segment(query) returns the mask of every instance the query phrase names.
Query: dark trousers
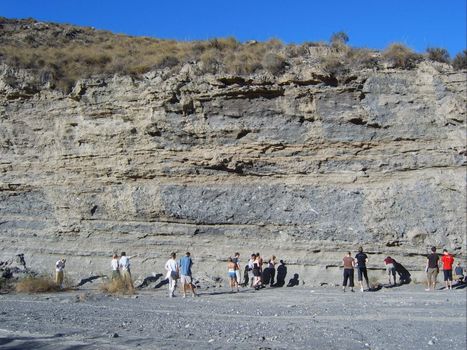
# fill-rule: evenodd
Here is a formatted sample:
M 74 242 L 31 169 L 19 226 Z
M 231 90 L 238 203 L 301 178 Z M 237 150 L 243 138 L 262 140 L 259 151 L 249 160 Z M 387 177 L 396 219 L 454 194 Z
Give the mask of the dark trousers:
M 362 281 L 363 279 L 363 277 L 368 285 L 369 283 L 367 272 L 367 268 L 365 267 L 358 267 L 358 281 Z
M 344 276 L 343 287 L 345 287 L 347 286 L 347 282 L 349 281 L 349 285 L 350 287 L 354 287 L 354 269 L 344 269 Z
M 274 284 L 275 270 L 274 268 L 270 268 L 270 286 L 272 286 Z

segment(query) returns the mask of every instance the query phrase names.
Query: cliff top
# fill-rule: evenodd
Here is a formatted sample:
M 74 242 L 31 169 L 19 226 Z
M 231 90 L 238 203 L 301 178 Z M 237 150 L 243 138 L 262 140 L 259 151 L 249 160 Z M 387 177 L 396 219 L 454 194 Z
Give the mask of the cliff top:
M 201 74 L 231 74 L 244 76 L 264 72 L 276 76 L 286 73 L 293 66 L 306 64 L 318 68 L 342 82 L 350 72 L 369 68 L 378 69 L 388 68 L 411 69 L 424 60 L 432 60 L 450 64 L 457 69 L 466 69 L 466 50 L 451 61 L 445 49 L 429 49 L 425 55 L 416 53 L 401 44 L 393 44 L 382 52 L 363 48 L 355 48 L 347 46 L 348 36 L 344 33 L 337 33 L 331 38 L 330 43 L 317 42 L 309 42 L 299 45 L 291 44 L 285 45 L 281 41 L 273 39 L 266 42 L 251 41 L 242 43 L 233 38 L 212 39 L 204 41 L 183 41 L 163 40 L 146 37 L 134 37 L 86 27 L 42 22 L 32 19 L 9 19 L 0 17 L 0 62 L 12 67 L 26 69 L 37 76 L 38 83 L 43 84 L 49 81 L 52 86 L 68 92 L 78 79 L 99 75 L 107 76 L 117 74 L 138 76 L 152 70 L 165 69 L 177 71 L 188 62 L 198 64 Z

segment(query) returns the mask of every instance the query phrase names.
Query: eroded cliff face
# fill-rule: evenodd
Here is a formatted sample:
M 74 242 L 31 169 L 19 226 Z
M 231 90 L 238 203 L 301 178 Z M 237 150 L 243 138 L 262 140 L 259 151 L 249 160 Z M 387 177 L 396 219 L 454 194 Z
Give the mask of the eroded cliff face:
M 0 239 L 2 259 L 23 252 L 29 262 L 49 270 L 58 256 L 67 256 L 69 270 L 80 274 L 108 272 L 111 252 L 124 250 L 133 257 L 133 270 L 138 276 L 161 270 L 169 253 L 191 251 L 195 258 L 197 274 L 223 275 L 225 258 L 240 251 L 244 262 L 251 252 L 259 251 L 266 257 L 273 254 L 289 263 L 289 272 L 298 272 L 308 281 L 317 276 L 323 280 L 336 278 L 341 260 L 347 250 L 354 251 L 361 244 L 370 254 L 370 267 L 381 268 L 385 255 L 391 255 L 414 271 L 421 271 L 425 265 L 423 255 L 431 245 L 450 248 L 460 258 L 465 257 L 466 207 L 465 176 L 465 144 L 466 75 L 441 64 L 422 62 L 415 70 L 397 70 L 359 71 L 340 83 L 317 69 L 303 65 L 278 78 L 262 74 L 250 77 L 198 75 L 196 64 L 188 64 L 175 76 L 168 70 L 149 73 L 139 80 L 124 76 L 79 81 L 69 96 L 48 88 L 34 89 L 28 83 L 30 78 L 26 72 L 2 66 L 0 70 Z

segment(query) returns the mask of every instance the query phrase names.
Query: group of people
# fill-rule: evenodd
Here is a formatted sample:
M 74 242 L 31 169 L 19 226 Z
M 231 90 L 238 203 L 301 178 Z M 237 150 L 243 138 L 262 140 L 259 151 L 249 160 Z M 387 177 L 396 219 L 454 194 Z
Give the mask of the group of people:
M 123 282 L 127 289 L 132 290 L 134 289 L 134 287 L 131 275 L 130 264 L 130 257 L 126 256 L 126 252 L 121 252 L 121 256 L 119 258 L 118 254 L 114 254 L 111 263 L 112 275 L 111 277 L 112 281 L 116 281 L 120 279 Z
M 439 272 L 440 264 L 441 262 L 445 286 L 445 290 L 452 290 L 453 282 L 453 275 L 454 257 L 449 253 L 447 249 L 444 249 L 441 258 L 439 256 L 436 252 L 436 247 L 432 247 L 431 252 L 427 257 L 426 265 L 425 270 L 427 277 L 427 286 L 426 291 L 435 290 L 437 281 L 437 276 Z M 464 272 L 459 262 L 454 270 L 457 282 L 463 283 L 465 281 Z
M 183 299 L 187 294 L 187 290 L 190 290 L 192 297 L 196 297 L 198 295 L 195 291 L 196 287 L 194 286 L 192 277 L 192 273 L 191 269 L 193 265 L 190 252 L 186 252 L 185 256 L 178 261 L 176 259 L 176 253 L 172 252 L 170 257 L 167 261 L 165 265 L 165 270 L 167 271 L 166 278 L 168 279 L 169 291 L 169 297 L 174 297 L 174 293 L 177 285 L 177 280 L 180 279 Z
M 431 253 L 427 257 L 425 270 L 427 277 L 427 287 L 426 291 L 434 290 L 436 286 L 436 282 L 439 271 L 439 266 L 441 261 L 446 290 L 451 290 L 453 282 L 453 271 L 454 257 L 444 248 L 441 259 L 436 252 L 436 247 L 431 247 Z M 350 251 L 343 259 L 344 272 L 343 270 L 343 292 L 349 285 L 351 291 L 354 292 L 354 271 L 356 268 L 360 291 L 364 291 L 363 281 L 365 279 L 366 287 L 370 290 L 367 268 L 368 259 L 368 255 L 363 252 L 363 248 L 359 247 L 357 254 L 353 257 Z M 396 285 L 396 272 L 400 274 L 400 283 L 406 283 L 410 282 L 410 273 L 399 263 L 393 257 L 387 256 L 384 261 L 388 278 L 389 285 Z M 458 282 L 463 283 L 465 278 L 463 269 L 459 262 L 454 272 Z
M 244 268 L 243 277 L 243 282 L 241 276 L 242 268 L 240 262 L 240 253 L 236 252 L 233 258 L 229 256 L 227 263 L 229 282 L 230 287 L 232 291 L 239 291 L 239 286 L 249 286 L 257 290 L 263 288 L 268 285 L 272 287 L 276 286 L 281 288 L 285 283 L 285 277 L 287 273 L 287 269 L 283 260 L 280 260 L 278 265 L 276 256 L 272 255 L 266 262 L 267 266 L 264 268 L 264 260 L 259 252 L 251 254 L 250 258 Z M 276 272 L 277 268 L 277 277 L 275 282 Z
M 353 258 L 350 250 L 343 259 L 343 265 L 344 269 L 343 276 L 343 290 L 345 293 L 347 285 L 349 285 L 351 291 L 354 292 L 354 270 L 357 269 L 357 276 L 361 291 L 364 292 L 363 283 L 364 278 L 368 289 L 370 288 L 367 270 L 368 256 L 363 252 L 363 248 L 359 246 L 358 253 Z
M 276 256 L 271 256 L 265 263 L 260 253 L 251 254 L 250 258 L 244 267 L 243 280 L 241 272 L 240 253 L 236 252 L 233 257 L 229 257 L 227 263 L 227 271 L 231 292 L 238 291 L 240 286 L 249 286 L 257 290 L 268 285 L 272 287 L 284 287 L 287 268 L 285 263 L 282 259 L 277 265 Z M 169 288 L 169 297 L 173 297 L 179 279 L 180 279 L 182 296 L 186 297 L 188 290 L 193 297 L 199 295 L 195 292 L 196 287 L 193 283 L 192 270 L 193 263 L 190 252 L 186 252 L 185 256 L 178 260 L 175 253 L 171 253 L 170 257 L 165 264 L 166 276 L 166 282 Z M 453 285 L 453 276 L 454 257 L 444 248 L 441 259 L 436 252 L 436 247 L 431 247 L 431 253 L 427 257 L 425 270 L 427 278 L 427 286 L 426 291 L 435 290 L 440 263 L 442 267 L 446 290 L 451 290 Z M 350 251 L 343 259 L 343 281 L 342 288 L 345 293 L 347 286 L 354 293 L 354 271 L 357 270 L 357 278 L 360 290 L 364 291 L 364 280 L 369 291 L 370 287 L 367 270 L 368 256 L 360 246 L 354 258 Z M 120 256 L 114 254 L 111 262 L 112 276 L 112 281 L 121 280 L 130 291 L 134 289 L 130 268 L 130 258 L 123 251 Z M 390 286 L 396 284 L 396 271 L 400 277 L 399 283 L 410 283 L 410 273 L 399 263 L 388 255 L 384 260 Z M 55 279 L 56 284 L 63 287 L 64 273 L 66 259 L 62 258 L 55 263 L 56 272 Z M 458 262 L 454 272 L 457 282 L 467 283 L 462 266 Z M 298 284 L 298 276 L 296 273 L 287 286 L 293 286 Z

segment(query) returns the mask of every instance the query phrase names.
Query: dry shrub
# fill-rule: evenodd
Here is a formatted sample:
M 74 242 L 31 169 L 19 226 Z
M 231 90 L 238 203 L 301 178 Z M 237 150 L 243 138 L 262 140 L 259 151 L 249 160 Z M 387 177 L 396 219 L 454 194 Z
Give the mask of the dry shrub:
M 333 53 L 325 55 L 319 57 L 320 61 L 323 66 L 324 69 L 329 73 L 334 76 L 340 75 L 346 71 L 345 60 L 345 56 L 338 53 Z
M 286 62 L 283 56 L 276 54 L 278 53 L 271 52 L 267 52 L 264 56 L 262 60 L 262 64 L 263 68 L 267 70 L 271 73 L 275 75 L 281 73 L 284 69 L 286 66 Z
M 462 51 L 464 52 L 459 52 L 455 57 L 452 62 L 454 69 L 458 70 L 462 70 L 467 69 L 467 50 Z
M 135 293 L 135 292 L 134 288 L 130 286 L 121 278 L 117 278 L 105 283 L 103 283 L 100 287 L 101 291 L 105 293 L 114 294 L 118 294 L 131 295 Z
M 200 60 L 202 64 L 202 68 L 203 72 L 210 73 L 214 73 L 218 71 L 219 70 L 219 66 L 222 61 L 222 56 L 221 52 L 217 49 L 212 48 L 212 49 L 207 50 L 201 54 L 200 59 Z
M 433 61 L 444 63 L 448 63 L 450 62 L 450 58 L 449 54 L 447 50 L 443 48 L 427 48 L 427 54 L 429 59 Z
M 404 45 L 399 43 L 394 43 L 389 46 L 383 53 L 383 58 L 388 61 L 392 63 L 396 68 L 409 69 L 414 68 L 417 63 L 421 60 L 421 56 L 413 52 L 411 49 Z
M 27 276 L 18 281 L 15 286 L 16 292 L 21 293 L 36 293 L 57 292 L 61 290 L 61 288 L 55 282 L 52 277 L 48 276 Z
M 377 58 L 375 55 L 374 51 L 364 48 L 351 48 L 347 53 L 346 60 L 348 65 L 353 67 L 360 68 L 372 68 L 377 66 L 378 62 Z

